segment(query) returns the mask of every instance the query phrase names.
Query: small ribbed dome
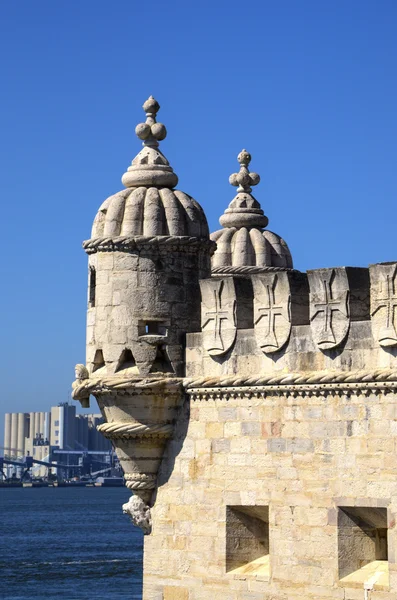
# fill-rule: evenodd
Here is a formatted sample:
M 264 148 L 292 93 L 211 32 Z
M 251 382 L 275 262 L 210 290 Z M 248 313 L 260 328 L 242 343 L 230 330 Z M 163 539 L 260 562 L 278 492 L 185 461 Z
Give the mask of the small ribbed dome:
M 97 238 L 111 236 L 160 236 L 164 235 L 202 237 L 208 237 L 209 233 L 207 222 L 204 212 L 198 203 L 188 195 L 183 192 L 166 188 L 142 187 L 124 189 L 109 198 L 101 205 L 94 221 L 91 238 Z
M 160 106 L 152 96 L 142 105 L 146 115 L 146 121 L 137 125 L 135 132 L 143 142 L 143 148 L 134 159 L 122 178 L 125 189 L 111 196 L 102 204 L 95 218 L 92 230 L 92 239 L 106 237 L 127 236 L 183 236 L 209 238 L 208 224 L 204 212 L 199 204 L 191 197 L 183 192 L 173 189 L 178 184 L 178 178 L 164 155 L 159 149 L 159 141 L 165 139 L 167 132 L 164 124 L 156 122 L 156 116 Z
M 220 222 L 225 228 L 211 234 L 210 238 L 217 243 L 217 248 L 212 258 L 212 269 L 219 269 L 223 267 L 246 267 L 250 266 L 292 268 L 293 264 L 291 254 L 286 243 L 280 236 L 265 229 L 268 220 L 256 199 L 251 194 L 251 185 L 258 185 L 260 178 L 258 174 L 249 172 L 248 166 L 251 160 L 251 155 L 244 149 L 238 156 L 240 171 L 231 175 L 229 180 L 231 184 L 238 187 L 237 194 L 221 217 Z
M 216 268 L 229 266 L 238 267 L 246 266 L 273 267 L 278 267 L 293 268 L 292 258 L 288 247 L 286 243 L 280 236 L 267 230 L 262 231 L 256 228 L 247 229 L 246 227 L 238 228 L 232 227 L 225 229 L 219 230 L 211 234 L 210 238 L 217 243 L 217 248 L 213 256 L 212 263 L 212 269 Z

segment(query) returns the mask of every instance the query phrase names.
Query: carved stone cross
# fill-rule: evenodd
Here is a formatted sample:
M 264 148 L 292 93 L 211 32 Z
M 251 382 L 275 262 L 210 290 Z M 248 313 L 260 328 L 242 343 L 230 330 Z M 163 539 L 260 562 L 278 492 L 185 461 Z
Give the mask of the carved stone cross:
M 397 271 L 397 264 L 390 265 L 374 265 L 371 269 L 371 317 L 376 337 L 381 345 L 385 347 L 397 345 L 397 332 L 395 322 L 395 311 L 397 307 L 396 279 Z
M 330 349 L 339 345 L 343 340 L 347 334 L 350 322 L 349 315 L 349 287 L 346 272 L 342 269 L 323 269 L 316 271 L 312 271 L 308 273 L 310 288 L 310 318 L 312 329 L 313 337 L 320 349 Z
M 207 318 L 207 320 L 203 327 L 210 321 L 214 320 L 214 336 L 215 344 L 221 341 L 221 328 L 222 320 L 228 320 L 229 310 L 222 310 L 221 289 L 217 290 L 213 289 L 213 300 L 214 310 L 210 310 L 205 313 Z
M 288 277 L 286 273 L 281 273 L 277 274 L 269 274 L 253 277 L 254 295 L 254 324 L 256 339 L 263 352 L 270 353 L 278 351 L 287 342 L 291 328 L 291 321 L 290 308 L 291 298 Z
M 235 314 L 236 298 L 233 279 L 229 278 L 217 280 L 202 280 L 200 284 L 202 296 L 202 321 L 203 343 L 210 355 L 220 355 L 226 352 L 232 345 L 234 341 L 236 333 L 236 318 Z

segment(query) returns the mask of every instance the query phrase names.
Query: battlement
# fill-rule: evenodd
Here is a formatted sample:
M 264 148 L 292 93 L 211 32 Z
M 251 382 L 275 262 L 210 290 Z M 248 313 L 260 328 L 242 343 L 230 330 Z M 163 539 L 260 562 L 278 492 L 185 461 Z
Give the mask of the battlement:
M 396 284 L 397 263 L 372 264 L 369 268 L 343 267 L 309 270 L 306 274 L 295 270 L 270 269 L 223 276 L 217 274 L 200 282 L 202 298 L 201 332 L 187 334 L 186 376 L 237 374 L 244 375 L 283 371 L 294 372 L 324 370 L 358 370 L 366 368 L 388 368 L 397 354 L 397 337 L 395 315 L 397 304 Z

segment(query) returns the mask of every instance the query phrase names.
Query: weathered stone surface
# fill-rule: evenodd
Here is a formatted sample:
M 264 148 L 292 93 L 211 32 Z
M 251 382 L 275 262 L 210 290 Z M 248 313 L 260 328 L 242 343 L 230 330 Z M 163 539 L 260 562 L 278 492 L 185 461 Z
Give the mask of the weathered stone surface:
M 236 323 L 236 296 L 233 279 L 229 278 L 215 279 L 202 280 L 200 284 L 202 300 L 201 309 L 201 327 L 203 334 L 203 346 L 211 356 L 218 356 L 224 354 L 230 349 L 234 342 L 237 330 Z
M 280 272 L 278 273 L 268 273 L 252 276 L 252 280 L 254 289 L 254 329 L 257 342 L 262 351 L 269 354 L 280 350 L 288 340 L 291 330 L 291 293 L 288 277 L 286 272 Z
M 133 524 L 142 529 L 145 535 L 151 534 L 152 523 L 151 519 L 150 508 L 140 497 L 136 495 L 132 495 L 127 503 L 122 506 L 123 512 L 129 515 Z
M 373 334 L 378 343 L 385 348 L 390 347 L 397 346 L 397 263 L 389 263 L 387 264 L 378 264 L 370 266 L 371 289 L 371 318 Z
M 374 528 L 383 524 L 378 518 L 379 503 L 389 509 L 389 557 L 396 543 L 395 517 L 397 504 L 397 490 L 394 480 L 397 474 L 394 456 L 395 438 L 389 434 L 396 394 L 383 395 L 379 389 L 374 396 L 329 394 L 325 402 L 322 396 L 291 396 L 290 400 L 271 393 L 265 400 L 253 391 L 250 397 L 245 394 L 225 399 L 220 396 L 205 400 L 191 399 L 189 412 L 179 421 L 176 435 L 188 427 L 181 450 L 167 456 L 160 471 L 168 473 L 172 464 L 172 473 L 166 484 L 160 487 L 152 517 L 156 525 L 151 536 L 145 539 L 145 592 L 148 596 L 152 588 L 163 585 L 187 587 L 193 600 L 212 597 L 254 600 L 277 597 L 315 599 L 324 598 L 363 598 L 363 586 L 357 591 L 347 585 L 339 587 L 338 528 L 338 511 L 340 506 L 350 506 L 352 514 L 364 514 L 360 506 L 376 507 L 365 515 Z M 248 575 L 237 579 L 226 572 L 227 506 L 238 508 L 269 506 L 270 580 L 264 581 Z M 395 586 L 390 589 L 374 589 L 372 597 L 393 600 L 395 593 Z M 351 419 L 354 427 L 367 424 L 352 436 L 347 436 Z M 252 421 L 259 426 L 253 436 Z M 186 574 L 180 577 L 182 567 Z M 223 420 L 225 408 L 228 416 Z
M 313 271 L 308 271 L 308 275 L 310 290 L 310 319 L 313 338 L 320 349 L 325 350 L 337 347 L 343 342 L 347 335 L 350 324 L 349 301 L 349 285 L 346 271 L 342 268 L 336 269 L 321 269 Z
M 310 320 L 313 339 L 321 350 L 327 350 L 338 347 L 345 339 L 348 333 L 351 321 L 369 320 L 369 278 L 368 269 L 363 268 L 341 267 L 340 268 L 320 269 L 308 272 L 308 277 L 310 289 Z

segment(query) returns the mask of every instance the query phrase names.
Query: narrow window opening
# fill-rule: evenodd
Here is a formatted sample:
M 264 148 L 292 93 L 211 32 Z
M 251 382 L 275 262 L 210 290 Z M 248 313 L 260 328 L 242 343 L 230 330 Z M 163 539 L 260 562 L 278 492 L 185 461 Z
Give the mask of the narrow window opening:
M 160 321 L 142 321 L 139 325 L 139 335 L 146 335 L 167 336 L 167 326 L 164 322 Z
M 236 278 L 235 283 L 236 293 L 238 300 L 236 308 L 236 319 L 237 329 L 252 329 L 254 325 L 254 295 L 252 281 L 248 279 L 242 279 Z
M 128 370 L 129 373 L 134 374 L 139 374 L 137 366 L 131 350 L 127 348 L 123 350 L 117 365 L 116 372 Z
M 226 509 L 226 572 L 238 575 L 257 575 L 263 577 L 269 577 L 270 573 L 269 540 L 269 506 L 228 506 Z
M 99 370 L 100 369 L 105 368 L 105 363 L 103 354 L 102 350 L 96 350 L 96 352 L 94 358 L 92 371 L 94 372 Z
M 150 373 L 174 373 L 174 370 L 170 361 L 165 345 L 161 346 L 158 346 L 156 356 L 150 371 Z
M 150 322 L 146 322 L 145 327 L 145 333 L 149 335 L 166 335 L 167 332 L 164 324 L 160 322 L 156 321 L 152 321 Z
M 95 307 L 96 285 L 96 271 L 94 267 L 90 265 L 89 278 L 89 306 L 90 308 Z
M 353 587 L 362 586 L 369 582 L 377 589 L 386 589 L 389 585 L 388 554 L 387 527 L 387 509 L 376 507 L 338 507 L 338 552 L 339 574 L 341 583 Z

